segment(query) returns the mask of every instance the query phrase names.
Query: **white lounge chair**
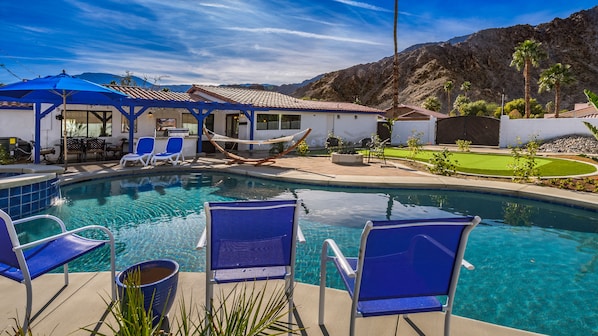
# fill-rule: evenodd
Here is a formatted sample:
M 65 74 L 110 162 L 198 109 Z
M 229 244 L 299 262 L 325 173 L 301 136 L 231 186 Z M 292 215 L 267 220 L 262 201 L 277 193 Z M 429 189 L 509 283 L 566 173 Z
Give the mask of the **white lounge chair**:
M 140 162 L 145 166 L 147 166 L 151 159 L 154 151 L 155 143 L 155 138 L 151 137 L 142 137 L 138 139 L 135 151 L 134 153 L 129 153 L 123 156 L 120 161 L 120 166 L 123 167 L 129 162 L 135 163 Z

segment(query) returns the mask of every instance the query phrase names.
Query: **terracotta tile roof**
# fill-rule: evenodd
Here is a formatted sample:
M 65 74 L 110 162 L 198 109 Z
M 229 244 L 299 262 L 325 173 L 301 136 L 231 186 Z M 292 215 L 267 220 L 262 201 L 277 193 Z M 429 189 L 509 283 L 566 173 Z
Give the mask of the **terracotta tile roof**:
M 31 103 L 26 103 L 7 101 L 0 101 L 0 108 L 17 108 L 21 109 L 26 108 L 32 108 L 33 104 Z
M 588 103 L 587 105 L 583 106 L 583 104 L 576 104 L 577 109 L 565 112 L 559 113 L 559 117 L 564 118 L 591 118 L 595 116 L 598 112 L 594 106 L 593 106 Z
M 421 119 L 423 118 L 428 119 L 433 116 L 438 119 L 448 118 L 449 116 L 445 114 L 433 111 L 417 106 L 401 104 L 398 107 L 398 111 L 395 116 L 399 119 Z M 392 107 L 386 110 L 389 116 L 391 114 Z
M 123 93 L 134 99 L 158 100 L 167 101 L 198 101 L 198 96 L 193 96 L 188 93 L 152 90 L 140 87 L 134 86 L 106 85 L 105 86 Z
M 251 89 L 201 85 L 193 85 L 187 92 L 193 95 L 207 96 L 225 102 L 241 104 L 250 104 L 257 108 L 270 109 L 280 109 L 299 110 L 322 111 L 354 112 L 357 113 L 374 113 L 383 114 L 385 111 L 352 103 L 313 101 L 299 99 L 276 92 Z

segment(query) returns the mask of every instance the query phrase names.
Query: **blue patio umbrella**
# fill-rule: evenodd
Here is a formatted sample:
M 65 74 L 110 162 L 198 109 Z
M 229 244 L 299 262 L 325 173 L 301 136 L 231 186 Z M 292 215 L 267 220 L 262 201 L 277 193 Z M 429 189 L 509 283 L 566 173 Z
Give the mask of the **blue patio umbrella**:
M 119 100 L 128 96 L 118 91 L 78 78 L 69 75 L 63 70 L 62 74 L 5 85 L 0 87 L 0 100 L 6 100 L 27 103 L 62 103 L 63 107 L 62 112 L 62 120 L 66 120 L 66 103 L 73 104 L 104 105 L 114 105 Z M 67 167 L 66 127 L 63 127 L 63 157 L 65 168 Z M 39 139 L 36 139 L 35 151 L 37 158 L 39 155 Z M 36 138 L 39 136 L 39 121 L 36 115 Z

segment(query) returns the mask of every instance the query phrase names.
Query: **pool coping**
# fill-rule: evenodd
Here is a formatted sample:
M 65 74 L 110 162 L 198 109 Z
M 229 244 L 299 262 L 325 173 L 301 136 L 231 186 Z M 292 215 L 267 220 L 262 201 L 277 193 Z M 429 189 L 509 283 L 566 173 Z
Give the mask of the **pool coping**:
M 137 175 L 141 172 L 152 174 L 179 172 L 208 171 L 228 173 L 244 176 L 248 176 L 280 181 L 325 186 L 354 187 L 383 188 L 433 189 L 477 192 L 520 197 L 582 208 L 592 210 L 598 210 L 598 194 L 586 192 L 568 190 L 545 186 L 488 179 L 477 179 L 462 177 L 441 176 L 425 173 L 421 173 L 416 176 L 405 176 L 400 174 L 393 176 L 359 175 L 329 174 L 286 167 L 258 166 L 243 164 L 227 165 L 223 160 L 204 158 L 200 160 L 187 160 L 183 165 L 173 166 L 168 165 L 150 166 L 138 166 L 121 168 L 117 163 L 97 165 L 93 164 L 77 166 L 77 173 L 72 173 L 60 175 L 61 184 L 69 184 L 103 178 L 132 175 Z

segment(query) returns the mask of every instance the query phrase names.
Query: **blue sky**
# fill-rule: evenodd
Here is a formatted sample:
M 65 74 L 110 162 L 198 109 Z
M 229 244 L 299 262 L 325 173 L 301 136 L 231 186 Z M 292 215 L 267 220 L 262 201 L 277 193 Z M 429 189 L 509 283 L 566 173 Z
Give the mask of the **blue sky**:
M 297 83 L 320 74 L 346 68 L 358 64 L 374 62 L 393 54 L 393 22 L 394 0 L 207 0 L 3 0 L 0 11 L 0 83 L 11 83 L 23 78 L 53 75 L 65 70 L 72 75 L 87 72 L 105 72 L 123 76 L 127 71 L 160 85 L 171 84 Z M 548 22 L 556 17 L 565 18 L 575 12 L 595 6 L 596 0 L 521 0 L 479 1 L 399 0 L 399 50 L 418 43 L 444 41 L 454 37 L 473 33 L 482 29 Z

